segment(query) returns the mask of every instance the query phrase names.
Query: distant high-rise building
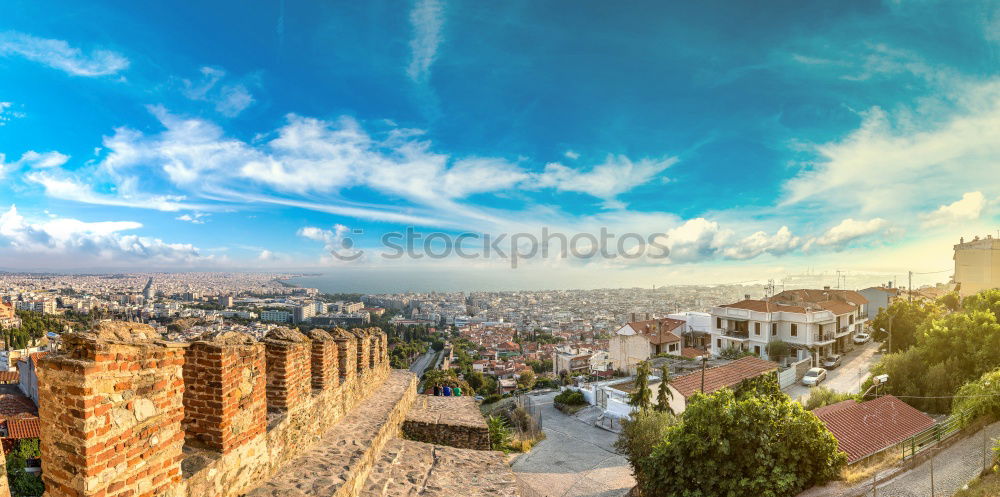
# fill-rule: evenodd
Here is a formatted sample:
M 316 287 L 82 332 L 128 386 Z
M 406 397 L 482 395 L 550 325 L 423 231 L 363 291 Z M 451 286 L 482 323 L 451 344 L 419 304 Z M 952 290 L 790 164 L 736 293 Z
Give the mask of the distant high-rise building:
M 143 291 L 143 295 L 145 299 L 150 300 L 154 298 L 156 294 L 155 286 L 154 286 L 152 277 L 150 277 L 147 282 L 145 286 Z
M 954 245 L 954 257 L 955 265 L 954 280 L 958 285 L 959 294 L 963 297 L 977 293 L 983 289 L 1000 288 L 1000 240 L 988 235 L 985 239 L 981 239 L 977 236 L 974 240 L 967 242 L 960 238 L 960 244 Z
M 218 298 L 218 303 L 221 307 L 226 308 L 231 308 L 234 304 L 234 300 L 233 296 L 229 295 L 223 295 Z
M 293 313 L 293 322 L 297 324 L 302 323 L 308 322 L 315 314 L 315 306 L 312 304 L 307 304 L 294 308 Z

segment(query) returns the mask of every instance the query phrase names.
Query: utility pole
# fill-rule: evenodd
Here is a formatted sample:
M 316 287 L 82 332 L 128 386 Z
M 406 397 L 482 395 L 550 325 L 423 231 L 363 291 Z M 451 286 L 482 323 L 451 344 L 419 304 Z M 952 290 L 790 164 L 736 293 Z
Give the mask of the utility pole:
M 934 450 L 932 447 L 931 451 L 931 455 L 929 463 L 930 463 L 930 477 L 931 497 L 935 497 L 934 473 L 934 459 L 935 457 Z
M 913 272 L 909 270 L 908 275 L 908 283 L 909 299 L 909 303 L 912 303 L 913 292 L 912 285 L 912 278 Z

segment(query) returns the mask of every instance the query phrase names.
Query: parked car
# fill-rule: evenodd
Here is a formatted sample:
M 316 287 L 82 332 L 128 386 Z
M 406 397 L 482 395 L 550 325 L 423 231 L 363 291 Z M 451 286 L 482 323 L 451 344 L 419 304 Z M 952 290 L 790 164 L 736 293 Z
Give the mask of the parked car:
M 842 356 L 837 354 L 833 354 L 826 357 L 822 359 L 821 364 L 825 369 L 834 369 L 840 366 L 842 362 Z
M 486 398 L 482 397 L 484 396 L 478 395 L 476 397 L 475 395 L 475 400 L 481 402 Z
M 817 386 L 827 378 L 827 370 L 818 367 L 809 369 L 801 381 L 804 386 Z
M 862 344 L 866 343 L 871 340 L 871 336 L 867 333 L 857 333 L 859 334 L 854 335 L 853 340 L 854 344 Z

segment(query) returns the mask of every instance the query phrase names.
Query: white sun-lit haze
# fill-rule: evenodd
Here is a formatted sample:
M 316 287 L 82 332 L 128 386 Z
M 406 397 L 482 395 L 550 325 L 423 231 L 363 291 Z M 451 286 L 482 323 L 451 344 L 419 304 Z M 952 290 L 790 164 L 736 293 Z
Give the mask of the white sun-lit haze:
M 1000 5 L 990 1 L 947 3 L 916 1 L 809 3 L 781 2 L 746 3 L 545 1 L 275 2 L 249 9 L 242 2 L 46 3 L 13 0 L 0 5 L 0 252 L 0 270 L 66 271 L 171 270 L 278 270 L 393 279 L 403 288 L 423 279 L 468 281 L 467 287 L 599 287 L 748 281 L 808 270 L 890 274 L 940 271 L 951 267 L 951 247 L 962 237 L 996 235 L 1000 224 Z M 655 234 L 670 250 L 669 258 L 534 258 L 514 268 L 500 259 L 384 259 L 379 236 L 411 227 L 421 233 L 578 233 Z M 351 262 L 330 256 L 347 238 L 365 255 Z

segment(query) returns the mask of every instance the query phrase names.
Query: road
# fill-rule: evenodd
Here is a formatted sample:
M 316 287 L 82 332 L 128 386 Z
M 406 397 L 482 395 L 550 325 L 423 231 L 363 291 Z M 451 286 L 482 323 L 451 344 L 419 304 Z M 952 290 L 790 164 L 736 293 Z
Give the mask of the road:
M 844 355 L 842 365 L 835 369 L 828 371 L 828 378 L 820 385 L 839 392 L 858 393 L 859 387 L 865 380 L 869 373 L 869 368 L 874 361 L 878 359 L 876 355 L 879 344 L 874 342 L 870 342 L 861 346 L 857 346 L 854 350 Z M 804 402 L 810 395 L 810 388 L 797 383 L 784 390 L 791 398 Z
M 529 452 L 518 457 L 512 466 L 520 481 L 533 491 L 532 495 L 548 497 L 622 497 L 636 484 L 625 458 L 615 452 L 612 446 L 618 435 L 587 424 L 573 417 L 564 415 L 552 407 L 553 392 L 532 397 L 542 410 L 542 427 L 547 437 Z
M 426 353 L 415 360 L 411 365 L 409 369 L 412 372 L 416 374 L 418 379 L 428 367 L 431 361 L 434 357 L 435 353 L 432 348 Z

